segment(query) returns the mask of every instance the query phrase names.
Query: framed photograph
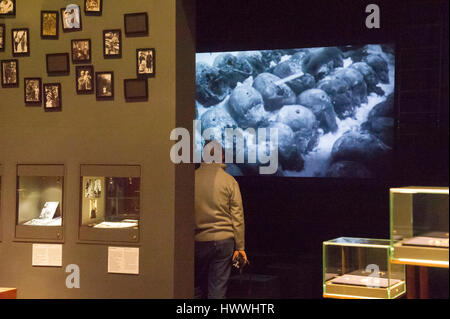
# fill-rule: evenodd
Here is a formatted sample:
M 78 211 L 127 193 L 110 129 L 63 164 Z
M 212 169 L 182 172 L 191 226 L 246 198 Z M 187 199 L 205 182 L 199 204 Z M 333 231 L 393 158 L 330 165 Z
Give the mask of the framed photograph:
M 16 0 L 0 0 L 0 19 L 1 17 L 10 16 L 15 16 L 16 14 Z
M 84 5 L 84 9 L 85 15 L 101 16 L 102 14 L 102 4 L 103 0 L 85 0 Z
M 2 60 L 1 63 L 1 79 L 2 87 L 5 88 L 11 88 L 18 87 L 19 85 L 19 66 L 18 61 L 17 59 L 14 59 L 10 60 Z
M 147 79 L 125 79 L 124 82 L 124 92 L 125 100 L 128 102 L 141 102 L 148 101 L 148 90 Z
M 43 86 L 44 106 L 44 110 L 47 111 L 61 111 L 62 109 L 62 99 L 61 84 L 59 83 L 44 83 Z
M 91 65 L 88 65 L 84 66 L 76 66 L 76 90 L 77 94 L 93 94 L 94 90 L 94 67 Z
M 145 48 L 143 49 L 137 49 L 136 52 L 136 64 L 137 76 L 138 78 L 149 77 L 154 77 L 155 75 L 155 49 L 153 48 Z
M 57 11 L 41 11 L 41 38 L 44 39 L 58 39 L 59 31 L 59 12 Z
M 25 105 L 30 106 L 41 106 L 42 104 L 42 82 L 41 78 L 24 78 L 24 97 Z
M 104 58 L 121 58 L 122 54 L 122 45 L 121 30 L 119 29 L 116 29 L 112 30 L 104 30 L 103 33 L 103 52 Z
M 68 32 L 81 31 L 82 29 L 82 24 L 80 7 L 77 5 L 71 4 L 64 8 L 60 10 L 61 12 L 62 28 L 64 32 Z
M 76 64 L 79 63 L 90 63 L 91 61 L 91 40 L 89 39 L 79 39 L 77 40 L 72 40 L 71 43 L 71 47 L 72 63 Z
M 0 24 L 0 52 L 3 52 L 5 49 L 6 29 L 5 24 Z
M 124 25 L 125 35 L 128 37 L 132 37 L 147 36 L 149 32 L 148 31 L 148 16 L 146 12 L 140 13 L 133 13 L 124 15 Z
M 47 74 L 51 76 L 55 76 L 68 75 L 70 72 L 69 54 L 67 53 L 57 53 L 55 54 L 47 54 L 46 57 L 46 62 Z
M 107 72 L 97 72 L 95 73 L 96 79 L 95 83 L 96 95 L 96 99 L 99 100 L 113 100 L 114 98 L 114 76 L 113 72 L 109 71 Z
M 12 45 L 12 54 L 14 57 L 25 56 L 29 56 L 30 54 L 29 28 L 21 28 L 19 29 L 12 29 L 11 31 Z

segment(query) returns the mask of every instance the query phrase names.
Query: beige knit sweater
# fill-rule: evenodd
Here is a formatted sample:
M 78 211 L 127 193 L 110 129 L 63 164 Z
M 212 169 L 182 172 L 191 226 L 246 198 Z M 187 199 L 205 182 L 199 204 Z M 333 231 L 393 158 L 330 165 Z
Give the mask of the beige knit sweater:
M 224 170 L 227 165 L 214 163 L 208 164 L 202 163 L 195 173 L 195 201 L 196 241 L 212 241 L 235 238 L 235 250 L 245 250 L 245 238 L 244 218 L 241 194 L 238 184 L 235 179 Z

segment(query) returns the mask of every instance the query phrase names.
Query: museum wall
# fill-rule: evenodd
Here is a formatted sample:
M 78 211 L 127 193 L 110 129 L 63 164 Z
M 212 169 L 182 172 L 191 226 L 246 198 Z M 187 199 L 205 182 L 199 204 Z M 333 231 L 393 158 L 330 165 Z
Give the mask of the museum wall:
M 246 244 L 253 272 L 281 276 L 282 295 L 292 298 L 320 298 L 322 294 L 322 241 L 342 236 L 375 238 L 389 238 L 389 188 L 409 185 L 448 186 L 448 109 L 448 66 L 448 1 L 373 1 L 353 0 L 331 1 L 252 1 L 216 0 L 213 5 L 209 0 L 197 0 L 197 51 L 202 52 L 318 47 L 337 45 L 377 43 L 396 43 L 395 140 L 393 170 L 389 178 L 370 180 L 360 179 L 306 178 L 282 178 L 262 176 L 237 177 L 243 197 L 246 220 Z M 366 6 L 373 2 L 380 6 L 381 29 L 369 29 L 365 27 Z
M 194 117 L 193 100 L 194 48 L 193 1 L 130 0 L 104 0 L 102 16 L 84 16 L 83 1 L 38 0 L 28 1 L 18 0 L 15 18 L 0 18 L 7 28 L 6 50 L 0 53 L 0 59 L 12 59 L 10 29 L 18 27 L 29 27 L 31 55 L 27 57 L 19 57 L 19 88 L 0 88 L 0 160 L 3 170 L 1 191 L 0 286 L 18 288 L 18 298 L 171 298 L 175 297 L 184 298 L 192 296 L 193 264 L 192 258 L 193 244 L 189 239 L 193 234 L 193 167 L 188 165 L 175 167 L 168 156 L 173 142 L 169 140 L 170 131 L 180 123 L 188 125 Z M 121 243 L 81 243 L 78 238 L 80 206 L 80 164 L 141 165 L 141 213 L 139 242 L 135 244 Z M 17 164 L 63 164 L 65 168 L 64 193 L 64 233 L 62 257 L 62 267 L 32 267 L 32 240 L 19 242 L 15 240 L 16 186 Z M 114 71 L 115 96 L 113 101 L 96 101 L 95 95 L 77 95 L 75 88 L 75 66 L 71 63 L 69 76 L 48 77 L 46 72 L 45 53 L 70 53 L 70 39 L 92 39 L 92 63 L 96 71 Z M 147 102 L 127 103 L 124 98 L 123 79 L 136 78 L 136 48 L 156 48 L 156 77 L 148 79 L 149 98 Z M 82 10 L 82 31 L 66 33 L 59 29 L 59 40 L 41 40 L 40 35 L 40 10 L 57 10 L 70 3 L 79 4 Z M 62 86 L 62 112 L 44 112 L 43 107 L 24 107 L 23 77 L 41 77 L 43 83 L 60 82 Z M 111 274 L 107 272 L 108 246 L 140 247 L 139 275 Z M 126 37 L 124 33 L 124 13 L 148 12 L 149 35 L 145 37 Z M 122 29 L 122 59 L 103 59 L 102 29 Z M 80 269 L 80 288 L 67 289 L 65 266 L 76 263 Z M 184 65 L 182 76 L 174 65 Z M 183 36 L 183 42 L 177 42 L 177 36 Z

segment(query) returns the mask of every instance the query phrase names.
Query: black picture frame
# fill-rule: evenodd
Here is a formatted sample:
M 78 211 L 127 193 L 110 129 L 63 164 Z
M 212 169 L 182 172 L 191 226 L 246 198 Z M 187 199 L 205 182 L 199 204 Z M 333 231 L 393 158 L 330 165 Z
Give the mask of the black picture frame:
M 82 25 L 81 10 L 79 6 L 77 5 L 69 5 L 65 8 L 60 8 L 61 22 L 62 28 L 64 33 L 71 32 L 82 31 Z M 66 17 L 66 12 L 68 13 Z
M 61 111 L 62 109 L 62 94 L 61 83 L 44 83 L 43 86 L 43 92 L 44 110 L 47 112 L 54 112 Z M 57 97 L 55 98 L 49 98 L 56 87 Z M 49 91 L 51 87 L 53 91 Z M 54 102 L 56 101 L 57 103 Z
M 76 66 L 75 85 L 76 89 L 76 93 L 80 95 L 85 94 L 92 94 L 94 93 L 95 83 L 95 76 L 94 69 L 93 65 L 84 65 L 82 66 Z M 87 76 L 85 72 L 89 72 Z
M 156 53 L 154 48 L 140 48 L 136 50 L 136 73 L 138 78 L 155 77 L 155 64 L 156 58 L 155 53 Z M 151 59 L 148 58 L 151 57 Z
M 11 30 L 12 55 L 14 57 L 18 57 L 29 56 L 30 54 L 30 33 L 28 28 L 15 28 Z
M 124 79 L 124 96 L 126 102 L 143 102 L 148 101 L 148 83 L 147 78 L 139 78 L 135 79 Z
M 105 59 L 121 58 L 122 56 L 122 34 L 121 29 L 111 29 L 107 30 L 103 30 L 103 55 Z M 116 43 L 118 40 L 118 49 Z
M 95 75 L 95 85 L 96 99 L 100 101 L 107 100 L 114 100 L 114 72 L 112 71 L 106 71 L 102 72 L 96 72 Z
M 7 60 L 1 60 L 0 62 L 1 80 L 1 84 L 3 88 L 14 88 L 19 87 L 19 61 L 16 59 L 11 59 Z M 14 81 L 10 80 L 11 77 L 14 77 Z M 11 65 L 14 64 L 14 67 Z M 12 74 L 12 70 L 14 71 Z
M 92 48 L 90 39 L 74 39 L 72 40 L 71 41 L 71 53 L 72 63 L 75 64 L 86 64 L 91 62 L 92 53 L 91 48 Z M 81 49 L 80 44 L 84 44 L 85 45 L 87 44 L 88 49 L 87 51 L 89 52 L 81 52 L 82 48 Z
M 148 21 L 148 14 L 145 12 L 139 12 L 141 13 L 136 13 L 124 14 L 124 31 L 126 37 L 139 37 L 148 36 L 149 32 Z
M 85 0 L 84 3 L 84 9 L 85 15 L 90 16 L 101 16 L 102 14 L 103 0 Z M 97 1 L 98 3 L 98 10 L 96 10 L 91 6 L 91 2 L 93 1 Z
M 5 24 L 0 24 L 0 52 L 4 52 L 5 51 L 6 33 L 6 28 Z
M 59 38 L 59 12 L 57 11 L 41 11 L 41 20 L 40 31 L 41 39 L 45 39 L 56 40 Z M 53 32 L 50 32 L 46 31 L 50 28 L 51 28 Z M 53 19 L 49 20 L 49 16 L 53 16 Z
M 16 15 L 16 0 L 0 0 L 0 6 L 2 2 L 11 2 L 13 6 L 12 10 L 11 10 L 7 12 L 0 12 L 0 18 L 5 17 L 12 17 Z M 3 10 L 4 9 L 0 7 L 0 11 L 1 10 Z
M 26 106 L 41 106 L 42 104 L 42 79 L 40 78 L 24 78 L 24 102 Z M 31 87 L 32 84 L 37 84 L 37 86 Z M 35 92 L 37 88 L 38 92 Z M 32 98 L 29 97 L 31 96 Z
M 69 75 L 70 73 L 70 69 L 69 54 L 67 53 L 55 53 L 53 54 L 46 54 L 46 66 L 47 74 L 50 76 L 60 76 Z

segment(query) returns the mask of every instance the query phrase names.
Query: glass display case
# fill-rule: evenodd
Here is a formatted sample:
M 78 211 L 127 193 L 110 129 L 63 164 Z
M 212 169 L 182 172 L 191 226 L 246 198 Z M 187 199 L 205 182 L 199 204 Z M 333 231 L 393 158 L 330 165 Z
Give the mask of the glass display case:
M 140 192 L 141 186 L 139 166 L 86 165 L 82 165 L 80 182 L 81 186 L 80 197 L 81 195 L 80 240 L 128 241 L 135 242 L 138 240 L 138 235 L 140 215 Z
M 342 237 L 336 239 L 330 240 L 323 243 L 323 297 L 329 298 L 370 299 L 391 299 L 398 298 L 406 292 L 405 275 L 405 265 L 393 264 L 390 261 L 390 241 L 387 239 L 369 239 Z
M 405 187 L 403 188 L 394 188 L 390 189 L 390 229 L 391 245 L 393 262 L 421 266 L 428 266 L 448 268 L 449 264 L 449 187 Z
M 57 240 L 62 239 L 63 213 L 64 165 L 18 165 L 17 172 L 17 203 L 16 226 L 16 238 L 45 239 L 53 239 Z

